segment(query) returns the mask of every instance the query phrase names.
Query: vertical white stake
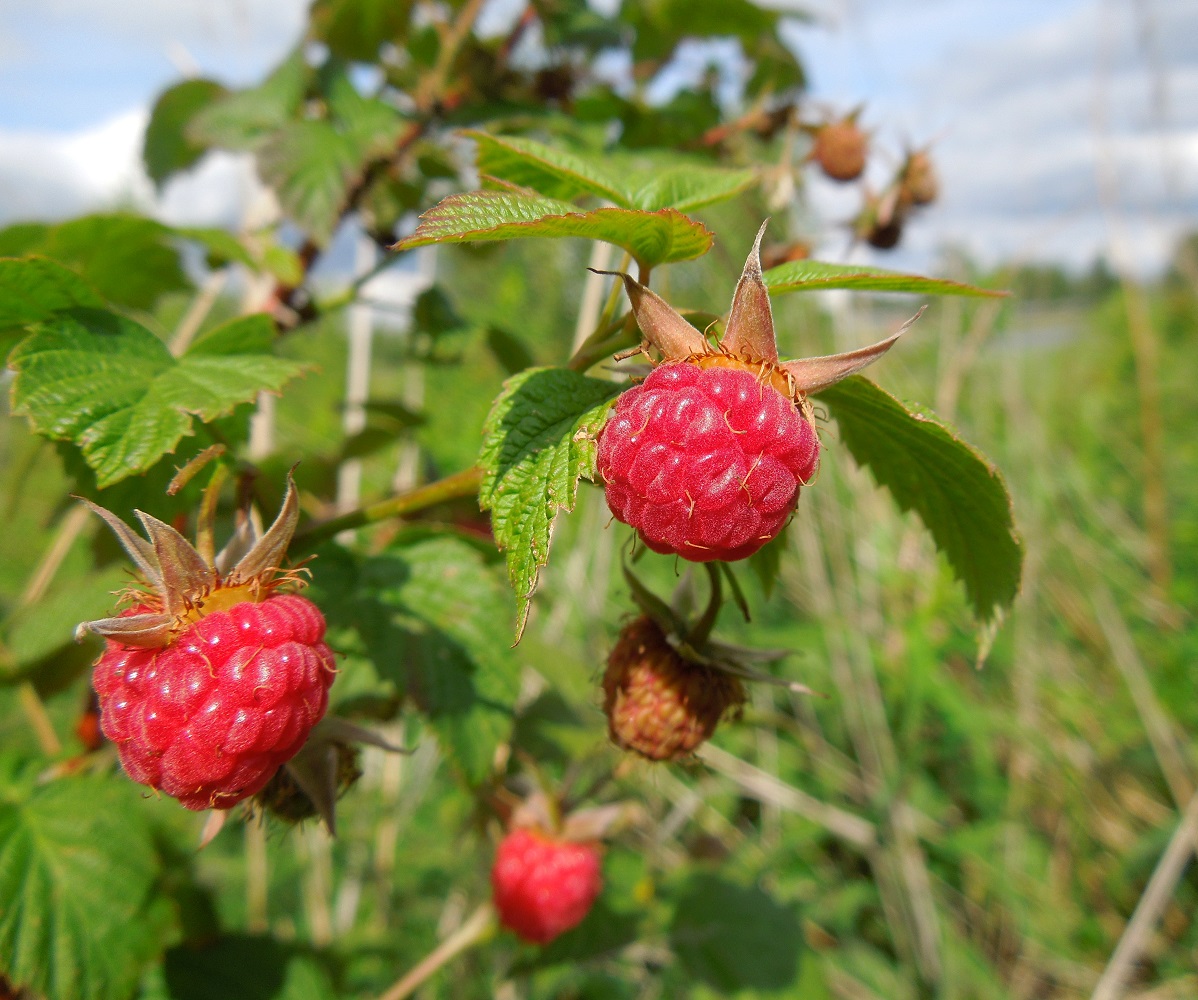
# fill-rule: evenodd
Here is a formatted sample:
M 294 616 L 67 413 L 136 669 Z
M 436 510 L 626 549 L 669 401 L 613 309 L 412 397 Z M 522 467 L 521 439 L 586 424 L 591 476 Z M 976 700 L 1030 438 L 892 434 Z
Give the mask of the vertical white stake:
M 407 492 L 416 486 L 419 476 L 419 461 L 420 453 L 418 443 L 409 437 L 400 446 L 396 469 L 391 486 L 395 493 Z M 417 413 L 424 405 L 424 373 L 422 365 L 410 363 L 405 366 L 402 394 L 402 404 Z M 434 285 L 436 272 L 436 248 L 430 247 L 419 251 L 418 264 L 419 278 L 412 295 L 412 305 L 421 291 Z M 404 336 L 408 345 L 412 343 L 411 321 Z
M 348 310 L 348 350 L 345 407 L 343 418 L 343 428 L 347 437 L 351 437 L 364 429 L 366 424 L 365 404 L 369 396 L 373 326 L 372 307 L 357 301 Z M 338 470 L 336 505 L 338 512 L 343 513 L 354 509 L 359 505 L 361 493 L 362 460 L 354 458 L 343 462 Z M 363 234 L 359 238 L 355 262 L 355 274 L 364 274 L 374 266 L 377 250 L 373 241 Z

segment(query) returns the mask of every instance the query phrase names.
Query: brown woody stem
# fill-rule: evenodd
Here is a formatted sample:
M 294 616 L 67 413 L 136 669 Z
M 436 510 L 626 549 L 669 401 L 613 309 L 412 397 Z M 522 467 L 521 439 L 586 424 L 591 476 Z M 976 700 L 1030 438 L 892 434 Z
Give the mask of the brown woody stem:
M 482 470 L 475 467 L 407 492 L 317 524 L 296 535 L 290 547 L 291 555 L 310 551 L 322 542 L 341 532 L 412 514 L 446 501 L 476 494 L 482 479 Z

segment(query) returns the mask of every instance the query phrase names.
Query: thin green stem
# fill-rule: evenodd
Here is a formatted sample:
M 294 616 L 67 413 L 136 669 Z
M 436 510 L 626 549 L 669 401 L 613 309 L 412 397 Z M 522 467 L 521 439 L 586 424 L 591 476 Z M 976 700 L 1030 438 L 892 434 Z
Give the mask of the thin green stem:
M 622 348 L 634 346 L 638 341 L 632 332 L 635 328 L 627 322 L 633 314 L 629 313 L 596 330 L 579 348 L 567 364 L 568 369 L 578 372 L 584 372 L 597 363 L 610 356 Z
M 707 572 L 711 590 L 709 601 L 702 616 L 690 630 L 687 636 L 687 643 L 692 647 L 698 649 L 707 641 L 713 629 L 722 606 L 722 592 L 721 573 L 716 562 L 708 562 L 703 564 Z
M 476 494 L 482 479 L 482 470 L 476 467 L 455 474 L 405 493 L 358 509 L 315 525 L 296 535 L 290 549 L 292 555 L 310 551 L 322 542 L 341 532 L 412 514 L 446 501 Z

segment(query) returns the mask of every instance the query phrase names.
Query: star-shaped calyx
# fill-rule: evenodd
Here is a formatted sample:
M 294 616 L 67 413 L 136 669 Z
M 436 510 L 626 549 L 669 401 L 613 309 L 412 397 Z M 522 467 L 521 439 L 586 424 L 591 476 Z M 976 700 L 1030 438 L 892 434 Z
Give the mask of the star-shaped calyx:
M 193 545 L 170 525 L 140 510 L 135 511 L 149 539 L 142 538 L 111 512 L 86 499 L 79 498 L 110 527 L 138 569 L 142 589 L 130 590 L 129 595 L 136 603 L 138 611 L 79 624 L 74 635 L 78 641 L 90 632 L 132 647 L 149 648 L 169 645 L 175 636 L 211 613 L 227 610 L 247 601 L 256 603 L 266 599 L 280 584 L 297 582 L 296 571 L 281 569 L 281 563 L 298 524 L 299 508 L 295 484 L 289 474 L 286 492 L 279 514 L 265 533 L 254 515 L 243 515 L 233 536 L 220 552 L 212 556 L 214 503 L 205 502 L 198 519 L 197 544 Z
M 663 362 L 684 361 L 704 368 L 719 367 L 747 369 L 802 407 L 806 395 L 834 384 L 858 372 L 883 356 L 919 317 L 919 313 L 888 338 L 867 347 L 845 353 L 786 361 L 780 360 L 769 292 L 762 278 L 760 246 L 768 224 L 768 219 L 760 228 L 737 285 L 722 338 L 715 346 L 660 296 L 624 272 L 602 272 L 622 279 L 636 320 L 645 340 L 639 350 L 657 349 Z
M 818 466 L 820 447 L 808 394 L 829 386 L 863 369 L 887 351 L 910 325 L 871 347 L 835 355 L 786 361 L 779 358 L 769 294 L 762 277 L 759 253 L 764 224 L 739 279 L 722 339 L 714 346 L 656 293 L 626 274 L 620 274 L 644 339 L 638 351 L 661 358 L 645 380 L 622 393 L 599 439 L 595 465 L 613 515 L 637 529 L 640 539 L 652 550 L 699 562 L 740 560 L 753 554 L 782 530 L 797 505 L 800 488 L 812 482 Z

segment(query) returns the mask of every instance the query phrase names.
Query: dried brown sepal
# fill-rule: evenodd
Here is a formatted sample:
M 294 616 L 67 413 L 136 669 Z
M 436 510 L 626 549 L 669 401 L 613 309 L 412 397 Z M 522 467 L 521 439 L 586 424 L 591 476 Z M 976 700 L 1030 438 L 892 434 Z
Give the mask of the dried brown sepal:
M 228 581 L 234 585 L 279 568 L 298 523 L 299 517 L 298 497 L 294 482 L 289 472 L 286 492 L 278 515 L 269 529 L 235 565 L 228 575 Z
M 778 362 L 778 354 L 775 330 L 768 290 L 763 282 L 760 258 L 761 242 L 768 224 L 767 219 L 760 228 L 737 285 L 721 345 L 722 351 L 754 361 Z
M 832 385 L 864 369 L 885 354 L 898 340 L 924 313 L 926 305 L 901 326 L 899 330 L 887 338 L 870 346 L 853 351 L 834 355 L 796 360 L 782 363 L 780 367 L 789 375 L 795 388 L 802 393 L 811 393 Z
M 923 308 L 896 333 L 875 345 L 836 355 L 780 362 L 768 290 L 762 279 L 759 250 L 766 226 L 764 222 L 749 254 L 737 286 L 723 338 L 714 350 L 700 333 L 658 295 L 625 273 L 607 272 L 623 279 L 635 318 L 649 344 L 661 352 L 663 361 L 687 361 L 704 367 L 718 365 L 751 370 L 763 384 L 771 384 L 801 407 L 806 405 L 805 395 L 855 374 L 882 356 L 923 313 Z
M 77 642 L 83 640 L 89 632 L 112 638 L 126 645 L 147 648 L 162 645 L 161 638 L 165 630 L 169 630 L 175 621 L 174 615 L 159 613 L 143 614 L 108 618 L 80 623 L 74 631 L 74 637 Z
M 298 501 L 291 473 L 280 513 L 269 530 L 263 535 L 253 515 L 242 518 L 242 528 L 212 565 L 178 531 L 147 513 L 135 511 L 151 541 L 142 539 L 114 515 L 89 501 L 83 501 L 108 524 L 140 570 L 147 591 L 132 589 L 127 596 L 144 606 L 144 613 L 104 618 L 79 624 L 74 634 L 78 641 L 91 632 L 135 647 L 167 646 L 174 635 L 207 614 L 246 600 L 264 601 L 279 585 L 303 585 L 298 571 L 281 569 L 280 564 L 298 522 Z M 223 569 L 233 554 L 239 556 L 227 573 Z
M 596 273 L 620 277 L 630 301 L 633 314 L 645 338 L 667 358 L 679 359 L 708 350 L 706 343 L 701 333 L 692 326 L 657 294 L 626 273 L 589 269 Z
M 186 614 L 194 604 L 193 596 L 205 594 L 214 588 L 217 580 L 215 570 L 206 563 L 195 548 L 174 528 L 149 514 L 135 509 L 136 515 L 142 523 L 152 543 L 162 576 L 161 595 L 163 599 L 163 610 L 168 614 L 179 616 Z
M 114 514 L 83 497 L 75 496 L 94 513 L 101 517 L 113 532 L 124 549 L 137 566 L 148 585 L 157 589 L 162 585 L 162 577 L 154 547 L 138 535 Z

